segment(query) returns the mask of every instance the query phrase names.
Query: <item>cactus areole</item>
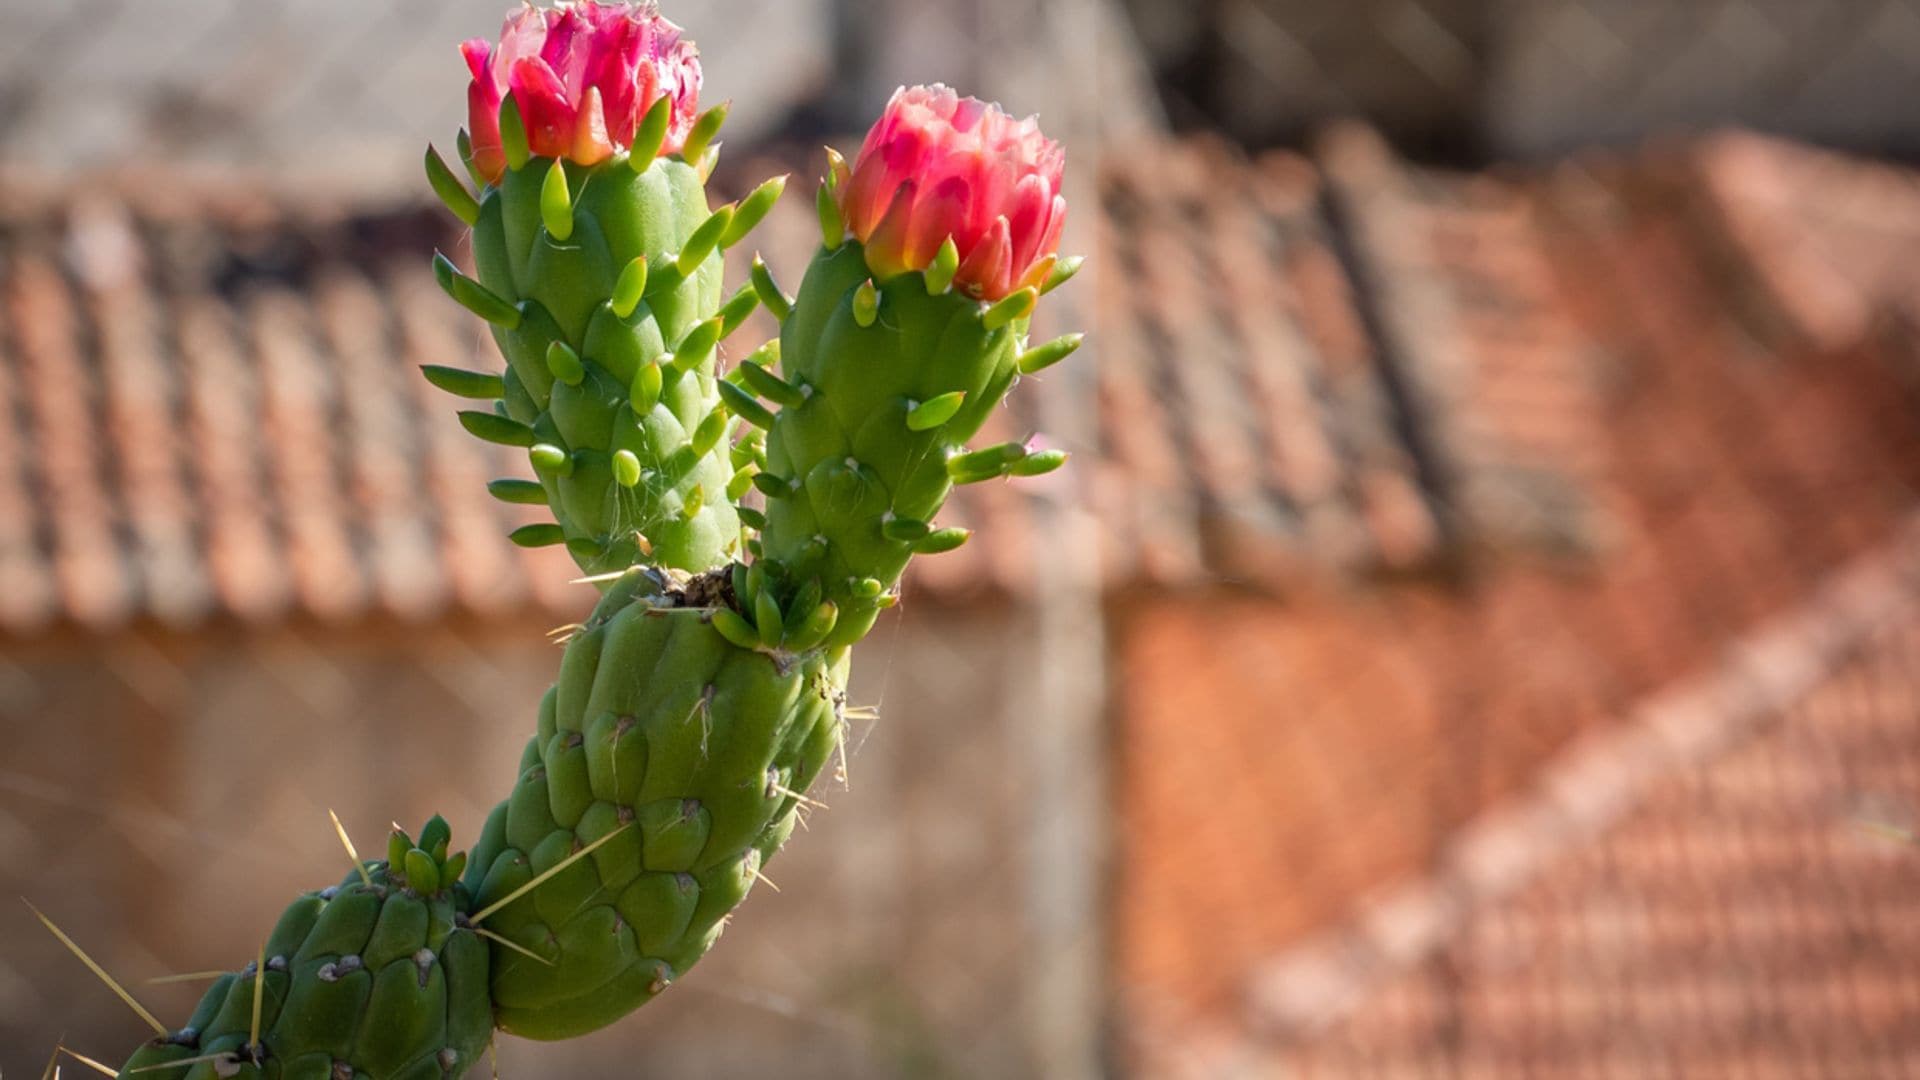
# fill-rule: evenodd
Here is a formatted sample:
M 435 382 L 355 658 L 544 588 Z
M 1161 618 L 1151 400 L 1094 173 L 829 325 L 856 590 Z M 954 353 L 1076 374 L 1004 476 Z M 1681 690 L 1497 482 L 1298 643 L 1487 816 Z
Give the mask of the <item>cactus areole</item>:
M 458 419 L 475 437 L 524 450 L 527 472 L 488 485 L 500 500 L 547 507 L 553 519 L 514 531 L 518 544 L 563 545 L 603 595 L 571 635 L 509 790 L 466 855 L 447 855 L 447 825 L 435 818 L 416 841 L 395 830 L 386 858 L 289 907 L 258 965 L 217 981 L 186 1028 L 142 1046 L 122 1074 L 159 1077 L 460 1077 L 497 1028 L 540 1040 L 573 1037 L 612 1023 L 672 985 L 709 949 L 810 805 L 808 788 L 843 746 L 850 649 L 893 601 L 909 558 L 957 548 L 968 534 L 937 521 L 952 486 L 1048 473 L 1067 455 L 1018 443 L 968 446 L 1017 380 L 1069 356 L 1080 336 L 1030 343 L 1027 325 L 1040 296 L 1071 276 L 1079 260 L 1061 258 L 1063 152 L 1035 124 L 937 85 L 896 92 L 851 165 L 832 151 L 816 199 L 822 243 L 792 297 L 757 257 L 748 280 L 729 291 L 722 263 L 782 195 L 784 177 L 716 209 L 705 191 L 725 106 L 700 110 L 701 73 L 695 48 L 649 4 L 581 4 L 509 14 L 498 42 L 467 42 L 471 118 L 458 143 L 466 180 L 429 148 L 427 178 L 449 210 L 472 228 L 471 273 L 436 255 L 435 272 L 450 297 L 488 323 L 505 363 L 496 372 L 427 366 L 430 382 L 473 403 Z M 756 305 L 779 320 L 779 336 L 753 349 L 728 342 Z

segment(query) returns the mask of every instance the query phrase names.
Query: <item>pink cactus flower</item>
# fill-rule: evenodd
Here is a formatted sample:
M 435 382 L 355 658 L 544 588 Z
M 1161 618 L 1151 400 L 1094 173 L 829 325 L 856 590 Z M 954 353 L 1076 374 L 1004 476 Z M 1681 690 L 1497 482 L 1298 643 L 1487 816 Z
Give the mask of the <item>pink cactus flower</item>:
M 848 177 L 835 189 L 844 225 L 864 246 L 869 267 L 880 277 L 927 268 L 948 236 L 953 238 L 961 260 L 954 284 L 977 299 L 996 300 L 1024 287 L 1042 283 L 1053 267 L 1067 207 L 1060 193 L 1064 166 L 1063 148 L 1040 132 L 1036 117 L 1017 121 L 997 107 L 938 85 L 899 89 L 867 136 Z
M 548 9 L 525 7 L 507 15 L 497 47 L 476 37 L 461 48 L 473 76 L 469 88 L 469 124 L 474 166 L 487 180 L 497 183 L 507 168 L 497 119 L 505 93 L 513 93 L 534 155 L 594 164 L 631 145 L 637 125 L 660 97 L 671 100 L 671 117 L 662 152 L 679 151 L 694 121 L 702 77 L 696 49 L 652 2 L 604 4 L 590 1 Z

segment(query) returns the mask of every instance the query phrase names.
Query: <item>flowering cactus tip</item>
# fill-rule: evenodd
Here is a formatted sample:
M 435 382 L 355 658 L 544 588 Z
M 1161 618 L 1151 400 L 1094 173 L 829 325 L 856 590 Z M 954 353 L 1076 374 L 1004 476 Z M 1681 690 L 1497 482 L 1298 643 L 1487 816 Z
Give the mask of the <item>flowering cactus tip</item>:
M 629 149 L 636 169 L 648 166 L 661 149 L 678 150 L 693 122 L 702 77 L 696 48 L 651 4 L 583 4 L 538 8 L 527 5 L 508 15 L 497 43 L 475 38 L 461 47 L 472 76 L 468 91 L 475 168 L 490 183 L 531 157 L 565 158 L 589 166 Z M 640 119 L 663 101 L 667 105 L 651 127 Z
M 936 85 L 899 88 L 866 137 L 845 182 L 827 184 L 847 233 L 863 244 L 870 268 L 885 277 L 902 270 L 928 270 L 949 238 L 955 243 L 956 266 L 949 278 L 943 268 L 934 274 L 934 285 L 952 284 L 974 298 L 995 302 L 1042 280 L 1051 270 L 1065 216 L 1065 200 L 1059 195 L 1065 158 L 1058 144 L 1043 134 L 1034 119 L 1014 120 L 998 107 Z

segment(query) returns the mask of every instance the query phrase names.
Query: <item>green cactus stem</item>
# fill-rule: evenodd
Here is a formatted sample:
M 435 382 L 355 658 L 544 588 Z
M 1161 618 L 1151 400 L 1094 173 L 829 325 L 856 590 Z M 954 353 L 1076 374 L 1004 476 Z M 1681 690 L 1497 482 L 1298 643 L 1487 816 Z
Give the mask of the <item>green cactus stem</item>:
M 396 828 L 389 841 L 388 861 L 357 866 L 339 885 L 301 895 L 284 911 L 256 961 L 213 982 L 184 1028 L 153 1039 L 136 1051 L 119 1072 L 122 1077 L 167 1080 L 210 1080 L 249 1077 L 265 1080 L 335 1080 L 344 1076 L 404 1080 L 457 1080 L 479 1061 L 491 1038 L 493 1015 L 489 988 L 490 946 L 468 922 L 469 894 L 459 880 L 468 863 L 465 852 L 448 854 L 450 830 L 436 815 L 414 840 Z
M 516 543 L 561 543 L 589 575 L 616 573 L 643 561 L 694 573 L 721 565 L 740 551 L 740 520 L 725 493 L 735 474 L 726 445 L 733 421 L 722 403 L 717 377 L 718 345 L 749 315 L 761 292 L 743 287 L 722 306 L 722 249 L 743 239 L 780 196 L 785 177 L 764 183 L 738 205 L 709 209 L 702 165 L 725 114 L 724 105 L 701 114 L 682 154 L 654 156 L 668 118 L 665 98 L 646 114 L 631 151 L 591 166 L 528 155 L 511 97 L 500 114 L 508 172 L 473 198 L 434 153 L 428 156 L 428 178 L 455 215 L 471 222 L 476 277 L 466 277 L 442 256 L 435 269 L 449 295 L 487 321 L 507 364 L 501 376 L 434 367 L 426 372 L 433 384 L 460 396 L 495 400 L 494 411 L 464 411 L 461 422 L 479 438 L 530 450 L 530 465 L 556 521 L 516 532 Z M 514 483 L 494 490 L 526 502 L 529 488 Z M 693 437 L 705 426 L 714 434 L 696 451 Z
M 476 920 L 515 947 L 495 950 L 492 991 L 498 1024 L 511 1033 L 550 1041 L 602 1028 L 653 998 L 701 958 L 721 934 L 723 921 L 759 880 L 761 868 L 789 836 L 808 800 L 804 794 L 841 742 L 845 653 L 831 657 L 814 647 L 788 652 L 771 649 L 757 636 L 742 645 L 721 631 L 721 618 L 735 615 L 727 575 L 707 575 L 683 590 L 666 589 L 657 573 L 637 568 L 614 583 L 565 649 L 558 681 L 542 702 L 537 732 L 527 747 L 513 793 L 488 817 L 465 880 L 480 906 Z M 824 630 L 798 625 L 817 644 Z
M 814 586 L 838 613 L 824 641 L 829 648 L 849 645 L 868 631 L 912 555 L 949 551 L 966 540 L 966 531 L 931 527 L 954 484 L 1046 471 L 1066 460 L 1058 450 L 1030 453 L 1019 443 L 969 452 L 965 446 L 1007 394 L 1025 358 L 1037 355 L 1034 371 L 1061 358 L 1079 342 L 1076 336 L 1029 351 L 1025 339 L 1036 290 L 1022 289 L 991 305 L 953 290 L 950 243 L 929 269 L 874 282 L 859 244 L 839 233 L 832 198 L 822 198 L 826 242 L 813 260 L 780 333 L 779 372 L 742 369 L 739 389 L 721 388 L 735 414 L 767 429 L 764 470 L 753 481 L 766 500 L 759 555 L 783 596 Z M 779 406 L 755 412 L 737 400 L 750 394 Z

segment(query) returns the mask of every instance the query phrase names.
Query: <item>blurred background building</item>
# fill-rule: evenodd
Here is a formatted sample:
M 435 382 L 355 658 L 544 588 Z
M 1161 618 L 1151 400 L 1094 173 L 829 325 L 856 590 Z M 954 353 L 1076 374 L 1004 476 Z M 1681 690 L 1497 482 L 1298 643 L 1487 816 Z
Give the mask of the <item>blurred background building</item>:
M 1904 1076 L 1920 1069 L 1920 765 L 1920 179 L 1920 6 L 1906 0 L 1533 0 L 904 2 L 711 0 L 669 7 L 704 48 L 709 96 L 736 100 L 719 186 L 736 193 L 771 172 L 817 173 L 821 141 L 847 149 L 896 83 L 940 78 L 1042 116 L 1071 145 L 1072 247 L 1093 257 L 1048 319 L 1092 331 L 1083 357 L 1021 387 L 999 427 L 1075 450 L 1075 467 L 1045 482 L 967 489 L 949 512 L 975 542 L 915 566 L 904 604 L 860 652 L 849 768 L 716 951 L 668 996 L 608 1031 L 555 1048 L 501 1040 L 502 1076 L 893 1076 Z M 461 123 L 460 39 L 495 31 L 501 0 L 395 4 L 353 0 L 0 0 L 0 781 L 0 887 L 46 909 L 162 1015 L 183 1015 L 198 990 L 145 979 L 240 963 L 293 892 L 345 874 L 327 808 L 365 842 L 439 810 L 468 838 L 505 786 L 558 653 L 543 635 L 590 605 L 565 559 L 505 542 L 518 517 L 481 487 L 517 462 L 467 438 L 413 365 L 491 363 L 491 344 L 430 282 L 427 254 L 463 241 L 416 177 L 420 150 Z M 110 1059 L 143 1030 L 18 907 L 0 911 L 0 1073 L 38 1071 L 56 1040 Z M 791 287 L 814 241 L 800 182 L 758 239 Z

